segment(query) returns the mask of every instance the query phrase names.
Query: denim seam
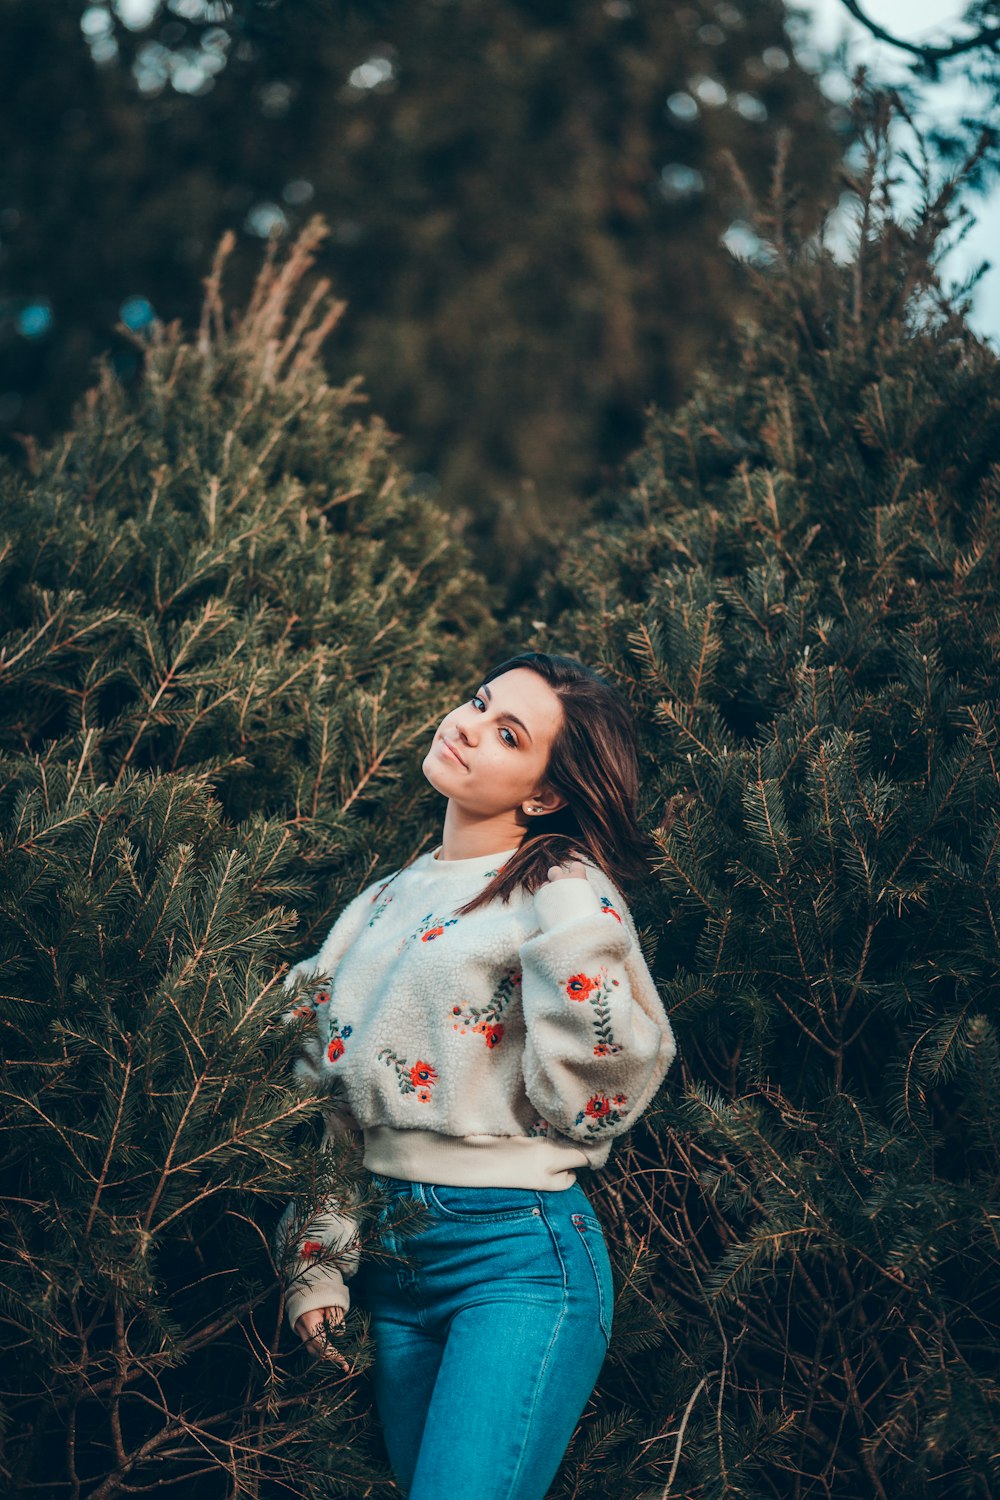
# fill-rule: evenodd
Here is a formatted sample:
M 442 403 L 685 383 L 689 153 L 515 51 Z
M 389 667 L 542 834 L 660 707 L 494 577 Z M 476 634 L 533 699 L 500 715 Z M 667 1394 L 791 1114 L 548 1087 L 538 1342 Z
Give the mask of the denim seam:
M 610 1346 L 612 1315 L 612 1309 L 608 1307 L 604 1286 L 600 1272 L 587 1236 L 587 1229 L 594 1230 L 603 1236 L 603 1228 L 598 1221 L 588 1220 L 587 1216 L 577 1214 L 572 1217 L 593 1271 L 597 1292 L 600 1324 L 608 1346 Z
M 541 1210 L 537 1191 L 535 1194 L 536 1206 L 494 1211 L 461 1212 L 450 1208 L 439 1199 L 436 1190 L 439 1184 L 425 1184 L 429 1201 L 428 1206 L 432 1206 L 444 1217 L 453 1221 L 472 1225 L 505 1222 L 515 1222 L 536 1217 Z
M 554 1232 L 544 1206 L 539 1202 L 539 1214 L 549 1233 L 562 1274 L 563 1282 L 563 1293 L 561 1310 L 553 1328 L 551 1338 L 534 1384 L 531 1403 L 527 1415 L 528 1426 L 533 1422 L 538 1398 L 559 1332 L 566 1315 L 568 1298 L 568 1278 L 565 1260 L 559 1248 L 557 1236 Z M 507 1496 L 511 1495 L 522 1471 L 526 1445 L 522 1442 L 519 1456 L 507 1488 Z

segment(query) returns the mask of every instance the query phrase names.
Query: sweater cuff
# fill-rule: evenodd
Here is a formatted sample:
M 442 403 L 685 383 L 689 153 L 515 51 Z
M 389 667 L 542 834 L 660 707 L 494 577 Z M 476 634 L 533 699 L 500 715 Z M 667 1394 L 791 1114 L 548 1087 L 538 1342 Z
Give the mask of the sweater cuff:
M 599 895 L 588 880 L 575 877 L 568 877 L 552 881 L 547 881 L 534 894 L 535 911 L 542 931 L 547 931 L 568 922 L 581 918 L 601 914 L 601 904 Z
M 345 1316 L 350 1306 L 350 1293 L 341 1273 L 335 1266 L 329 1264 L 315 1266 L 306 1271 L 285 1289 L 285 1306 L 289 1324 L 294 1333 L 297 1320 L 305 1313 L 319 1308 L 338 1307 L 343 1308 Z

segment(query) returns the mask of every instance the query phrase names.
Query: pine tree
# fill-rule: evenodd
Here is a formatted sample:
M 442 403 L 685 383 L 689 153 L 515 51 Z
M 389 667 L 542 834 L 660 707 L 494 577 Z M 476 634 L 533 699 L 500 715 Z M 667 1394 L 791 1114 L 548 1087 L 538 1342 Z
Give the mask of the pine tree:
M 769 259 L 751 271 L 755 301 L 737 365 L 706 370 L 683 409 L 651 412 L 646 438 L 592 525 L 560 554 L 531 613 L 549 624 L 525 636 L 604 666 L 628 694 L 642 726 L 648 819 L 658 828 L 654 876 L 636 908 L 678 1036 L 680 1068 L 655 1109 L 604 1171 L 595 1193 L 616 1248 L 620 1294 L 616 1340 L 557 1494 L 848 1500 L 926 1496 L 983 1497 L 996 1492 L 998 1210 L 998 963 L 1000 504 L 997 434 L 1000 362 L 937 284 L 936 265 L 952 192 L 946 183 L 908 223 L 894 221 L 888 111 L 879 99 L 858 102 L 867 115 L 867 166 L 856 181 L 857 245 L 849 264 L 784 230 L 780 186 L 756 219 Z
M 155 325 L 141 387 L 127 395 L 106 367 L 58 442 L 32 452 L 29 472 L 5 466 L 0 626 L 0 957 L 4 1052 L 0 1301 L 6 1346 L 0 1466 L 6 1492 L 110 1498 L 179 1483 L 187 1496 L 392 1494 L 362 1375 L 371 1356 L 363 1319 L 353 1318 L 343 1344 L 353 1372 L 313 1362 L 284 1325 L 271 1233 L 290 1196 L 309 1204 L 359 1170 L 351 1146 L 322 1161 L 316 1148 L 322 1103 L 293 1085 L 294 1029 L 281 1023 L 280 979 L 290 962 L 313 950 L 347 899 L 430 837 L 421 760 L 435 725 L 481 668 L 491 600 L 440 509 L 411 493 L 382 420 L 363 412 L 358 379 L 338 388 L 325 382 L 319 350 L 344 309 L 322 280 L 303 298 L 303 280 L 325 229 L 313 221 L 279 263 L 274 244 L 241 317 L 223 316 L 221 286 L 232 238 L 220 245 L 196 336 Z

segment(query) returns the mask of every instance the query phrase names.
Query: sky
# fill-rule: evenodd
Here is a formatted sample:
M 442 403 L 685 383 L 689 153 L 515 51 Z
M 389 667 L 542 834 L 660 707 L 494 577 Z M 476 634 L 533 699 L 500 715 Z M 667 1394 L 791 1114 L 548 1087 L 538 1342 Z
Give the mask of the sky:
M 843 74 L 834 75 L 823 70 L 823 58 L 846 38 L 850 65 L 867 63 L 873 76 L 892 82 L 909 78 L 905 54 L 875 40 L 848 12 L 840 0 L 792 0 L 795 9 L 803 14 L 805 24 L 795 29 L 797 55 L 804 66 L 820 71 L 826 93 L 845 98 L 848 92 Z M 976 222 L 961 244 L 947 257 L 943 268 L 957 282 L 985 260 L 994 262 L 975 289 L 970 322 L 976 331 L 1000 347 L 1000 183 L 985 197 L 968 197 Z M 865 13 L 888 31 L 913 42 L 938 41 L 954 33 L 956 20 L 962 13 L 962 0 L 866 0 Z M 925 119 L 932 110 L 936 119 L 954 117 L 970 107 L 969 85 L 960 59 L 945 80 L 925 89 Z

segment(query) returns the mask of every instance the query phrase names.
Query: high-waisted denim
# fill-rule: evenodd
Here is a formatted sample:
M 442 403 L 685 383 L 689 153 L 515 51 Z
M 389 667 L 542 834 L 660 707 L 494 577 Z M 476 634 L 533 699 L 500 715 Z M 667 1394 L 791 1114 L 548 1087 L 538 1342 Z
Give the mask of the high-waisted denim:
M 543 1500 L 599 1375 L 611 1333 L 613 1298 L 611 1266 L 601 1225 L 579 1182 L 564 1191 L 433 1185 L 371 1174 L 385 1199 L 378 1225 L 379 1242 L 394 1259 L 365 1257 L 352 1284 L 354 1301 L 369 1311 L 374 1345 L 374 1392 L 389 1457 L 403 1493 L 417 1500 Z M 423 1205 L 426 1226 L 414 1232 L 413 1203 Z M 408 1213 L 411 1227 L 392 1225 Z

